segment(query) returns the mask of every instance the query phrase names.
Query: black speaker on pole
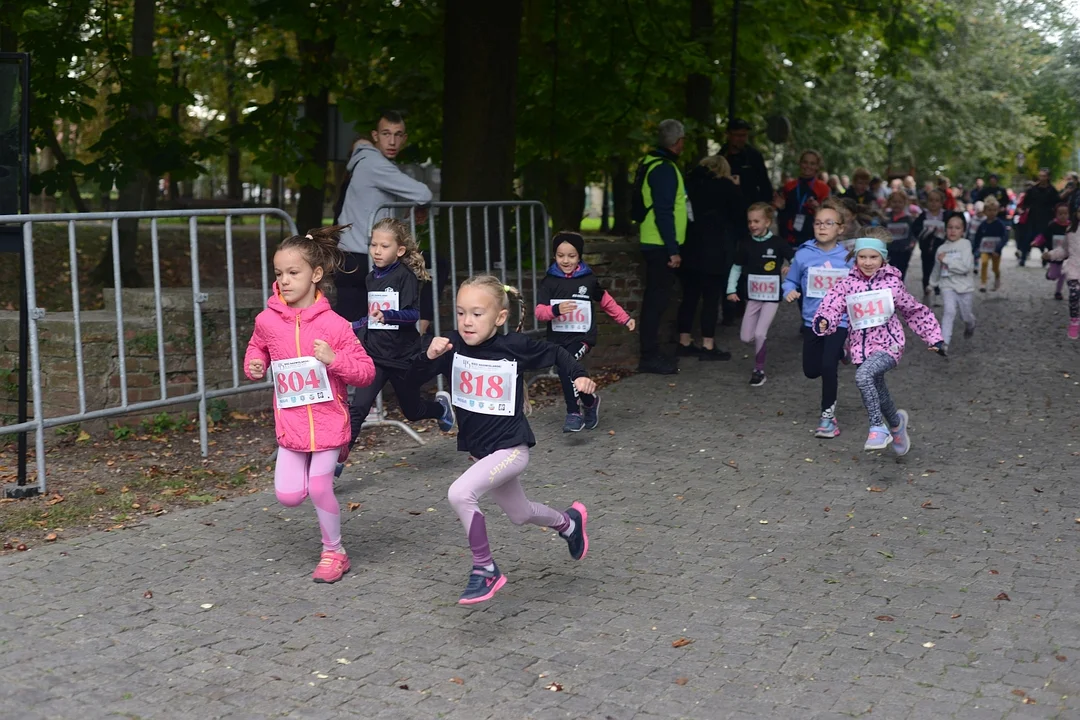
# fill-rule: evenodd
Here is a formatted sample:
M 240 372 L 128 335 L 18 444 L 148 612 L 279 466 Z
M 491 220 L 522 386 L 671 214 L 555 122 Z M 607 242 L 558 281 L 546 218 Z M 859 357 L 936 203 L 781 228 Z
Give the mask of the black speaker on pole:
M 29 115 L 30 89 L 30 56 L 26 53 L 0 53 L 0 215 L 29 214 L 29 161 L 31 153 Z M 27 421 L 29 368 L 28 308 L 26 298 L 26 278 L 21 224 L 0 224 L 0 253 L 14 254 L 20 267 L 20 320 L 19 327 L 20 343 L 19 366 L 18 423 Z M 17 482 L 4 488 L 5 497 L 24 497 L 37 494 L 38 486 L 27 484 L 27 433 L 22 431 L 18 436 L 18 469 Z

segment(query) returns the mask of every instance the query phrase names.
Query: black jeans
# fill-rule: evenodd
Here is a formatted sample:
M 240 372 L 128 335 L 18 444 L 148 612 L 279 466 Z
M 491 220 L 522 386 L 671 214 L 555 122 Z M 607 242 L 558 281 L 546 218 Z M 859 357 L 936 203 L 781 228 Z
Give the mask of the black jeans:
M 642 301 L 640 329 L 640 352 L 642 360 L 658 356 L 660 344 L 659 337 L 660 322 L 669 304 L 676 275 L 674 270 L 668 266 L 670 258 L 665 247 L 642 247 L 642 254 L 645 267 L 645 286 Z
M 822 386 L 821 411 L 825 412 L 835 405 L 838 392 L 838 366 L 844 354 L 844 347 L 848 334 L 848 328 L 838 328 L 834 333 L 824 336 L 817 336 L 810 327 L 804 326 L 803 368 L 805 377 L 812 379 L 822 378 Z
M 368 315 L 366 280 L 366 276 L 369 271 L 369 259 L 367 254 L 344 252 L 345 264 L 343 270 L 334 273 L 333 279 L 337 294 L 334 311 L 352 323 Z
M 350 415 L 351 435 L 350 446 L 355 443 L 364 422 L 378 394 L 387 382 L 392 385 L 400 408 L 407 420 L 414 421 L 427 418 L 436 419 L 442 416 L 443 408 L 439 403 L 421 398 L 419 386 L 405 382 L 408 369 L 389 368 L 375 364 L 375 379 L 370 385 L 355 388 L 350 407 Z
M 933 236 L 926 241 L 920 240 L 920 247 L 922 272 L 922 284 L 924 288 L 930 286 L 930 279 L 935 262 L 936 255 L 944 242 L 942 239 Z
M 679 334 L 691 332 L 699 300 L 702 304 L 700 325 L 702 338 L 714 338 L 719 315 L 720 300 L 727 277 L 701 273 L 689 269 L 680 273 L 683 290 L 683 298 L 678 311 L 677 324 Z
M 889 263 L 895 267 L 901 272 L 902 280 L 906 280 L 906 276 L 912 255 L 912 250 L 896 251 L 896 252 L 889 250 Z
M 595 396 L 578 392 L 574 386 L 570 376 L 560 370 L 559 374 L 568 413 L 577 413 L 581 411 L 579 400 L 591 408 L 595 402 Z M 568 345 L 562 346 L 579 362 L 591 349 L 585 342 L 578 341 Z

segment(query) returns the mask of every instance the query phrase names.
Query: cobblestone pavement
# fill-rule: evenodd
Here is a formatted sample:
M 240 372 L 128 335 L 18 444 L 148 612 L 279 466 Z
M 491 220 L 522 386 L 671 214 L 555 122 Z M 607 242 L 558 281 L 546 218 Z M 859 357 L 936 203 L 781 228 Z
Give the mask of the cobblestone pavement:
M 838 440 L 813 440 L 818 385 L 801 377 L 794 308 L 785 308 L 774 330 L 768 384 L 749 388 L 750 361 L 741 351 L 731 364 L 686 362 L 678 377 L 635 376 L 605 391 L 600 430 L 564 437 L 559 413 L 549 410 L 534 417 L 539 443 L 524 481 L 535 498 L 561 507 L 578 498 L 590 506 L 591 553 L 580 565 L 570 562 L 563 542 L 540 528 L 516 527 L 487 503 L 494 554 L 510 581 L 493 601 L 468 609 L 455 605 L 470 564 L 463 533 L 445 498 L 446 487 L 468 462 L 446 439 L 365 462 L 339 484 L 339 499 L 364 504 L 345 516 L 344 533 L 354 570 L 335 586 L 316 585 L 308 577 L 318 558 L 318 533 L 311 505 L 284 510 L 270 492 L 159 518 L 131 531 L 95 535 L 0 558 L 0 716 L 21 720 L 106 718 L 600 718 L 1080 718 L 1080 599 L 1077 595 L 1080 344 L 1065 339 L 1066 303 L 1055 301 L 1039 267 L 1020 269 L 1007 257 L 1003 290 L 976 298 L 979 329 L 972 341 L 954 337 L 952 360 L 942 361 L 911 339 L 907 356 L 888 380 L 895 397 L 912 415 L 913 451 L 904 459 L 861 451 L 866 423 L 849 368 L 842 369 Z

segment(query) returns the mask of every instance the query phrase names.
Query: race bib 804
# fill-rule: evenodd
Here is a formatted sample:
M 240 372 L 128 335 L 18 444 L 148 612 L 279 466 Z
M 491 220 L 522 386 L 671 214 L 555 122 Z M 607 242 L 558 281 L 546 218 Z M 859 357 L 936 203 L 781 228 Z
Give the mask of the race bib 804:
M 325 364 L 313 357 L 307 356 L 293 359 L 274 361 L 270 363 L 277 407 L 281 409 L 303 406 L 331 401 L 333 396 L 329 383 Z
M 556 317 L 551 322 L 552 331 L 567 333 L 587 333 L 592 326 L 592 305 L 590 301 L 577 299 L 552 299 L 551 305 L 559 305 L 570 302 L 575 302 L 577 306 L 574 310 Z
M 390 310 L 396 311 L 400 309 L 399 304 L 399 293 L 395 290 L 390 289 L 382 291 L 369 291 L 367 295 L 369 310 L 368 329 L 394 330 L 398 330 L 400 326 L 374 322 L 370 317 L 373 312 L 377 310 L 383 311 Z
M 809 268 L 807 281 L 806 296 L 810 298 L 824 298 L 836 283 L 849 274 L 849 270 L 845 268 L 833 268 L 819 266 Z
M 508 360 L 481 360 L 455 354 L 452 366 L 452 386 L 451 393 L 453 405 L 473 412 L 491 415 L 514 416 L 516 407 L 517 362 Z

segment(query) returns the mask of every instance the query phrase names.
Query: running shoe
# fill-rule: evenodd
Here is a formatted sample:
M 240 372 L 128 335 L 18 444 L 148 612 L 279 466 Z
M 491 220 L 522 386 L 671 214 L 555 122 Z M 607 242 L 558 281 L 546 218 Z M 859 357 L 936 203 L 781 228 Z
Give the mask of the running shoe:
M 715 347 L 711 349 L 702 349 L 698 358 L 699 361 L 726 361 L 730 360 L 732 356 L 730 352 Z
M 441 431 L 448 432 L 453 429 L 455 422 L 455 417 L 450 394 L 444 391 L 436 392 L 435 401 L 442 407 L 443 413 L 438 419 L 438 425 Z
M 1080 336 L 1080 318 L 1071 318 L 1069 324 L 1067 335 L 1072 340 L 1077 340 Z
M 585 429 L 594 429 L 597 427 L 599 419 L 598 410 L 600 402 L 600 398 L 598 395 L 594 395 L 594 402 L 592 406 L 585 406 L 583 402 L 583 416 Z
M 749 383 L 752 386 L 757 387 L 765 384 L 766 380 L 766 376 L 764 372 L 755 369 L 752 373 Z
M 677 344 L 675 353 L 676 357 L 683 357 L 701 354 L 704 350 L 699 346 L 697 346 L 692 342 L 687 345 Z
M 567 541 L 570 554 L 574 560 L 582 560 L 587 553 L 589 545 L 586 527 L 588 516 L 586 507 L 581 502 L 574 502 L 570 508 L 564 512 L 575 522 L 575 530 L 563 538 Z
M 585 420 L 581 413 L 567 413 L 563 428 L 563 433 L 573 433 L 581 431 L 585 426 Z
M 507 580 L 506 576 L 501 573 L 496 565 L 493 571 L 488 571 L 483 567 L 473 566 L 466 588 L 459 599 L 458 603 L 465 605 L 478 603 L 488 600 L 493 597 L 496 592 L 504 586 Z
M 834 417 L 821 417 L 819 425 L 815 431 L 815 437 L 825 439 L 832 439 L 840 436 L 840 430 L 837 422 Z
M 350 569 L 349 560 L 345 552 L 324 551 L 320 554 L 321 559 L 312 576 L 314 583 L 333 583 L 339 581 Z
M 893 438 L 886 426 L 871 426 L 866 442 L 863 448 L 868 451 L 885 449 L 893 442 Z
M 899 425 L 895 428 L 890 428 L 892 440 L 892 447 L 895 453 L 899 456 L 906 455 L 910 449 L 910 440 L 908 432 L 909 415 L 906 410 L 901 409 L 897 411 L 900 421 Z
M 975 323 L 965 325 L 964 338 L 970 338 L 974 335 L 976 327 Z

